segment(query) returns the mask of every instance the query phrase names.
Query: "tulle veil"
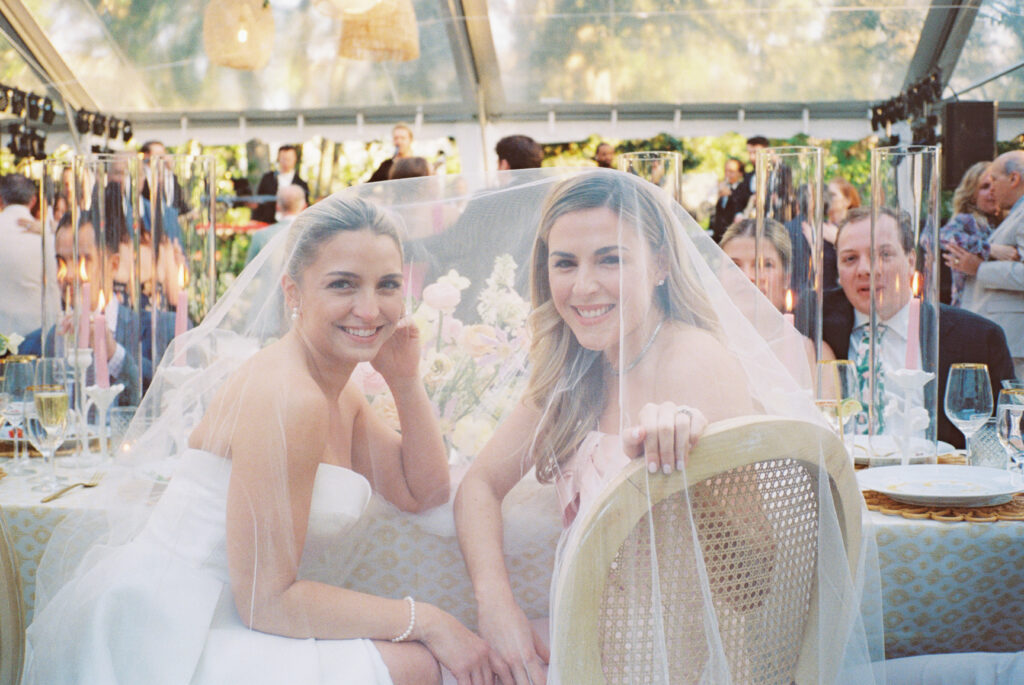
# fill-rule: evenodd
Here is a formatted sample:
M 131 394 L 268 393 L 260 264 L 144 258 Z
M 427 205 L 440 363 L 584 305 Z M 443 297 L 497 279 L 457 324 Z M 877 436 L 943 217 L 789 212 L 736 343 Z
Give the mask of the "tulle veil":
M 668 274 L 653 296 L 675 312 L 659 332 L 619 337 L 616 360 L 585 349 L 550 382 L 547 394 L 536 392 L 540 410 L 557 419 L 556 397 L 594 392 L 586 376 L 606 362 L 619 378 L 607 395 L 583 398 L 596 406 L 583 417 L 602 417 L 602 426 L 574 425 L 568 433 L 579 437 L 595 431 L 614 436 L 637 424 L 639 410 L 648 402 L 682 401 L 666 396 L 656 373 L 636 382 L 629 374 L 651 360 L 667 374 L 676 359 L 695 354 L 685 341 L 666 347 L 674 329 L 698 329 L 736 364 L 755 413 L 825 425 L 813 402 L 812 368 L 803 352 L 806 342 L 729 260 L 681 206 L 641 179 L 617 171 L 553 168 L 499 173 L 484 177 L 440 176 L 364 185 L 346 189 L 313 206 L 328 217 L 335 207 L 358 198 L 383 209 L 405 232 L 405 308 L 421 333 L 422 355 L 420 371 L 441 425 L 453 477 L 452 490 L 505 418 L 536 386 L 538 335 L 557 329 L 557 322 L 538 323 L 536 293 L 537 258 L 536 237 L 546 207 L 553 197 L 585 184 L 615 192 L 630 209 L 619 218 L 620 234 L 641 232 L 648 246 L 652 240 L 632 218 L 656 211 L 669 244 L 634 253 L 639 266 Z M 300 218 L 274 238 L 237 278 L 200 325 L 176 339 L 163 358 L 125 439 L 131 450 L 117 457 L 94 512 L 59 525 L 47 547 L 36 578 L 36 614 L 113 548 L 133 538 L 151 514 L 186 447 L 188 437 L 228 378 L 256 353 L 286 333 L 291 323 L 279 286 L 298 235 L 309 224 Z M 851 570 L 823 461 L 814 484 L 818 499 L 813 528 L 816 539 L 814 569 L 819 599 L 807 612 L 818 612 L 818 633 L 810 641 L 829 656 L 817 682 L 884 683 L 880 588 L 874 541 L 865 507 L 856 564 Z M 521 514 L 536 523 L 536 538 L 549 535 L 558 548 L 550 586 L 555 593 L 577 542 L 575 522 L 558 535 L 562 522 L 555 485 L 567 463 L 565 454 L 548 459 L 538 483 L 538 456 L 553 452 L 549 434 L 537 431 L 518 440 L 530 458 L 520 464 L 522 480 L 505 499 L 506 519 Z M 685 612 L 701 616 L 700 665 L 692 674 L 692 682 L 714 683 L 745 682 L 740 668 L 728 658 L 718 627 L 719 607 L 698 534 L 690 495 L 673 500 L 680 524 L 694 529 L 689 568 L 694 589 Z M 303 550 L 342 585 L 363 560 L 357 528 L 343 542 L 310 534 Z M 396 514 L 376 496 L 367 509 L 371 517 L 383 511 L 442 539 L 456 536 L 450 502 L 423 514 Z M 654 664 L 654 680 L 621 674 L 607 682 L 671 682 L 672 664 L 688 646 L 665 643 L 662 625 L 654 620 L 652 647 L 644 658 Z M 352 375 L 373 411 L 398 428 L 394 403 L 385 382 L 366 364 Z M 619 282 L 620 304 L 614 315 L 624 332 L 652 302 L 637 295 L 638 282 Z M 658 587 L 658 563 L 649 558 L 645 558 L 618 568 L 617 583 L 642 575 L 649 586 Z M 560 682 L 561 663 L 576 658 L 573 644 L 559 644 L 560 626 L 552 625 L 552 657 L 548 682 Z M 538 542 L 522 530 L 505 534 L 505 555 L 514 576 L 516 554 Z M 531 619 L 544 620 L 559 597 L 522 599 Z M 465 568 L 454 568 L 456 594 L 471 592 Z M 616 406 L 613 432 L 605 413 L 611 396 Z M 288 517 L 292 504 L 281 494 L 280 515 Z M 476 629 L 472 610 L 455 615 Z M 639 610 L 656 614 L 664 608 L 646 605 Z M 615 479 L 607 473 L 598 490 Z M 283 478 L 284 467 L 266 478 Z M 396 582 L 414 587 L 415 577 Z M 473 608 L 472 595 L 459 602 Z M 662 476 L 651 474 L 646 487 Z

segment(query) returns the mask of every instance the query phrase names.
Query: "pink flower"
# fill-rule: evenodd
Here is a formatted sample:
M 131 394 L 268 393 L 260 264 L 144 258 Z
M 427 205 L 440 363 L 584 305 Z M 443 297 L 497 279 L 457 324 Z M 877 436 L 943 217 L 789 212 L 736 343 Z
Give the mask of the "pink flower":
M 461 293 L 459 289 L 453 285 L 445 282 L 438 282 L 430 285 L 424 288 L 422 295 L 424 302 L 433 308 L 448 314 L 452 313 L 461 300 Z
M 368 363 L 360 363 L 356 367 L 352 375 L 352 379 L 363 391 L 366 395 L 375 395 L 386 391 L 388 387 L 386 382 L 382 375 L 378 372 Z

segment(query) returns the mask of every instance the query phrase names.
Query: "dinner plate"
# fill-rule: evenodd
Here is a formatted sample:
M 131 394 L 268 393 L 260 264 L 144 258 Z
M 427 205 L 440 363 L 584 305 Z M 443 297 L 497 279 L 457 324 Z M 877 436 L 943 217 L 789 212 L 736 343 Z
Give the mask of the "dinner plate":
M 909 504 L 967 507 L 992 506 L 1009 502 L 1015 493 L 1024 491 L 1024 476 L 1004 470 L 975 466 L 922 464 L 918 465 L 877 467 L 863 470 L 856 474 L 861 489 L 877 491 L 897 501 Z
M 895 440 L 889 435 L 876 436 L 872 438 L 869 447 L 869 435 L 856 435 L 848 444 L 852 444 L 851 450 L 855 464 L 862 465 L 882 466 L 901 465 L 901 453 Z M 937 442 L 935 452 L 931 442 L 922 438 L 913 438 L 911 442 L 912 454 L 909 460 L 909 464 L 918 464 L 933 463 L 934 457 L 938 454 L 947 454 L 955 452 L 955 448 L 951 445 L 942 441 Z

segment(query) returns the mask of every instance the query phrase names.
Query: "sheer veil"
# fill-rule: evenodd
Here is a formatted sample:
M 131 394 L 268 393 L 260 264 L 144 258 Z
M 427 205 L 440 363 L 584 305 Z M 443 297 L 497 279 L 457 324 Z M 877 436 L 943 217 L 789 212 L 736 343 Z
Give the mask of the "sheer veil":
M 318 222 L 335 221 L 355 202 L 364 202 L 409 233 L 404 241 L 404 307 L 420 333 L 420 374 L 439 421 L 452 473 L 451 493 L 479 453 L 514 455 L 520 480 L 504 500 L 504 554 L 518 602 L 530 619 L 543 620 L 560 597 L 528 595 L 516 559 L 547 542 L 551 549 L 551 593 L 563 592 L 567 565 L 577 562 L 580 524 L 622 467 L 623 439 L 651 404 L 695 407 L 712 420 L 763 414 L 825 426 L 816 408 L 804 341 L 688 214 L 654 186 L 627 174 L 606 170 L 552 168 L 499 173 L 488 177 L 439 176 L 352 187 L 316 204 L 275 237 L 237 278 L 200 325 L 177 338 L 165 354 L 126 438 L 89 516 L 67 517 L 48 543 L 37 575 L 35 615 L 60 607 L 59 597 L 147 524 L 176 473 L 192 432 L 215 403 L 239 432 L 256 428 L 241 410 L 260 378 L 240 378 L 239 370 L 287 333 L 292 323 L 280 285 L 299 239 Z M 818 633 L 806 640 L 826 657 L 817 682 L 884 682 L 879 578 L 872 531 L 862 502 L 858 563 L 850 569 L 821 448 L 820 470 L 807 472 L 818 499 L 808 533 L 815 537 L 813 565 Z M 702 497 L 713 502 L 746 527 L 740 534 L 773 538 L 771 528 L 747 524 L 770 519 L 731 498 L 728 490 L 691 489 L 672 501 L 678 524 L 691 530 L 692 546 L 682 567 L 692 585 L 684 612 L 697 617 L 703 637 L 673 645 L 661 602 L 637 597 L 635 610 L 663 618 L 653 621 L 644 679 L 626 665 L 614 682 L 672 682 L 679 648 L 700 653 L 691 682 L 745 682 L 747 673 L 723 644 L 723 611 L 698 531 Z M 400 513 L 379 495 L 355 508 L 358 524 L 332 535 L 332 521 L 352 515 L 348 500 L 359 494 L 321 497 L 319 477 L 309 504 L 296 508 L 284 456 L 289 448 L 282 426 L 279 463 L 266 464 L 267 493 L 280 517 L 309 516 L 309 526 L 288 525 L 289 539 L 267 541 L 261 554 L 283 554 L 297 546 L 310 573 L 345 587 L 358 565 L 382 563 L 362 555 L 379 517 L 414 527 L 454 548 L 456 532 L 450 502 L 421 513 Z M 612 310 L 595 294 L 592 308 L 564 297 L 569 270 L 555 263 L 562 253 L 542 224 L 595 208 L 607 210 L 617 228 L 617 261 L 586 262 L 574 251 L 575 268 L 611 286 Z M 398 429 L 398 411 L 388 386 L 369 364 L 360 364 L 350 377 L 376 418 Z M 658 589 L 662 570 L 650 544 L 639 551 L 618 553 L 616 582 Z M 465 598 L 421 598 L 443 606 L 474 630 L 478 628 L 475 604 L 466 568 L 444 569 L 454 579 L 445 591 Z M 375 593 L 398 597 L 434 585 L 415 549 L 402 547 L 396 568 L 413 573 Z M 549 682 L 557 682 L 577 650 L 558 641 L 566 632 L 553 623 Z M 533 412 L 529 430 L 502 444 L 505 420 L 525 405 Z M 565 326 L 565 307 L 576 308 L 600 323 L 588 329 Z M 614 471 L 586 470 L 587 450 L 610 453 Z M 558 490 L 574 478 L 572 514 L 560 503 Z M 300 391 L 282 381 L 276 401 L 284 405 Z M 643 487 L 650 499 L 663 474 L 648 474 Z M 382 445 L 365 445 L 371 473 Z M 582 338 L 597 330 L 612 330 L 613 340 Z M 771 621 L 770 613 L 759 609 L 748 620 Z M 283 424 L 294 417 L 283 411 L 275 419 Z M 192 541 L 172 540 L 167 545 L 185 547 Z M 768 628 L 750 624 L 751 634 Z

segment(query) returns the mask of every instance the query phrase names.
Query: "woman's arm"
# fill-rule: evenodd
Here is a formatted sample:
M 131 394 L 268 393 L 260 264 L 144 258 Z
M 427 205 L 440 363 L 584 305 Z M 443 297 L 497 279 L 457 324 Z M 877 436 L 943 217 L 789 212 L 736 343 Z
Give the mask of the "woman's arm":
M 547 649 L 533 630 L 514 598 L 503 552 L 503 527 L 501 505 L 503 499 L 529 468 L 528 449 L 539 423 L 539 412 L 520 403 L 501 425 L 473 463 L 460 485 L 454 501 L 454 512 L 460 547 L 472 582 L 477 602 L 480 632 L 502 659 L 501 670 L 495 670 L 503 683 L 520 685 L 545 683 L 544 665 L 549 657 Z
M 442 504 L 448 500 L 450 492 L 449 470 L 438 421 L 419 374 L 419 348 L 418 329 L 409 319 L 402 322 L 374 360 L 373 365 L 384 377 L 394 397 L 401 428 L 400 435 L 387 425 L 367 404 L 360 391 L 350 385 L 343 394 L 342 403 L 352 407 L 355 414 L 352 448 L 353 467 L 368 478 L 376 491 L 402 510 L 417 512 Z

